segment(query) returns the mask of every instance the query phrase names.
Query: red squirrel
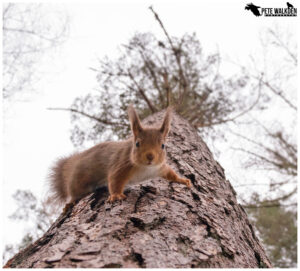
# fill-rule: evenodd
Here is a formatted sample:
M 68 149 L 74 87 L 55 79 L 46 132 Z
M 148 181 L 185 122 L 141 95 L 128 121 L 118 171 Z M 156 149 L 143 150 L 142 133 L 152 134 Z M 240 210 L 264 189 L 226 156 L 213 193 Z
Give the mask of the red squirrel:
M 167 109 L 164 119 L 160 127 L 151 127 L 142 125 L 138 116 L 133 106 L 129 106 L 128 113 L 133 136 L 126 140 L 115 142 L 104 142 L 82 152 L 74 154 L 69 157 L 60 159 L 53 168 L 50 179 L 51 185 L 55 198 L 61 202 L 65 202 L 69 198 L 74 202 L 107 183 L 109 192 L 108 202 L 113 202 L 117 200 L 122 200 L 126 198 L 123 192 L 126 184 L 138 183 L 150 178 L 161 177 L 173 182 L 184 184 L 190 188 L 191 184 L 190 180 L 179 176 L 166 162 L 166 157 L 165 142 L 170 129 L 171 115 L 171 108 Z

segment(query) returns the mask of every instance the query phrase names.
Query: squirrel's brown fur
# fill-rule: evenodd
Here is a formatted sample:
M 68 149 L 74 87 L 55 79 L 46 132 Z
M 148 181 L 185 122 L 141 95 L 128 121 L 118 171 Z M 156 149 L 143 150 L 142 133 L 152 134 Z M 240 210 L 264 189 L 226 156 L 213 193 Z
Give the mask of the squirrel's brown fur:
M 123 192 L 125 185 L 129 182 L 133 183 L 140 182 L 146 179 L 156 177 L 162 177 L 168 180 L 184 184 L 190 188 L 191 184 L 189 180 L 178 176 L 166 163 L 166 153 L 164 147 L 165 141 L 170 128 L 171 114 L 171 108 L 167 110 L 163 123 L 159 128 L 142 126 L 138 116 L 131 105 L 128 110 L 131 127 L 134 136 L 127 140 L 115 142 L 107 142 L 101 143 L 87 150 L 59 160 L 53 168 L 50 180 L 52 190 L 56 199 L 62 202 L 70 198 L 72 202 L 83 197 L 97 188 L 108 183 L 108 187 L 110 195 L 109 202 L 126 198 Z

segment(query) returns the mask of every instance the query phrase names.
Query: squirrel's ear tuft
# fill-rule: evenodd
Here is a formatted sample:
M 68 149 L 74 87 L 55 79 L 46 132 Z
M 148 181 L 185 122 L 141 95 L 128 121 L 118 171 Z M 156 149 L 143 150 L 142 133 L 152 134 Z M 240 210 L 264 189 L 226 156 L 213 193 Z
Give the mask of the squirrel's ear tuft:
M 162 134 L 164 138 L 168 135 L 170 128 L 171 123 L 172 107 L 169 106 L 166 111 L 164 119 L 162 125 L 160 129 L 160 131 Z
M 143 129 L 139 118 L 132 104 L 128 108 L 129 122 L 130 120 L 131 129 L 135 137 L 137 137 L 139 133 L 141 133 Z

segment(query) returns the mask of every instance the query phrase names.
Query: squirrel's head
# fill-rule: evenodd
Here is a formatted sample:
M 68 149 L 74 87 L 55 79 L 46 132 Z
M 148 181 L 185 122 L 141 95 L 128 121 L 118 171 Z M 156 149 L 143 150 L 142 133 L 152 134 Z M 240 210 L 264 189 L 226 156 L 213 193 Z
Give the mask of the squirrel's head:
M 170 106 L 167 110 L 162 123 L 159 128 L 148 127 L 144 127 L 141 123 L 139 118 L 133 106 L 129 106 L 128 113 L 132 131 L 133 135 L 133 146 L 131 155 L 131 159 L 133 163 L 146 166 L 151 165 L 158 165 L 164 162 L 166 154 L 165 149 L 165 144 L 166 138 L 170 129 L 171 115 L 171 110 Z

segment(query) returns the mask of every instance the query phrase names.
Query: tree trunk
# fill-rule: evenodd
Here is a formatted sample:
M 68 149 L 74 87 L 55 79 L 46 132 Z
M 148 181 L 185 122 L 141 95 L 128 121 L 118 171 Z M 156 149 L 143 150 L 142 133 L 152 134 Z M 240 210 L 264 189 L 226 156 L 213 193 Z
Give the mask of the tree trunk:
M 171 183 L 160 178 L 147 181 L 141 184 L 129 187 L 125 192 L 127 199 L 122 202 L 117 202 L 112 204 L 106 203 L 108 195 L 107 189 L 101 188 L 81 200 L 74 206 L 69 208 L 67 212 L 61 215 L 45 234 L 38 240 L 7 262 L 6 267 L 28 268 L 63 267 L 87 267 L 91 268 L 110 267 L 144 267 L 151 268 L 228 267 L 248 268 L 267 267 L 272 267 L 251 225 L 243 208 L 237 203 L 236 194 L 229 181 L 225 179 L 224 170 L 214 159 L 208 148 L 193 128 L 182 118 L 174 114 L 171 131 L 166 146 L 169 163 L 175 170 L 190 179 L 193 185 L 191 189 L 179 184 Z M 144 120 L 145 124 L 153 124 L 162 119 L 162 113 L 157 113 Z

